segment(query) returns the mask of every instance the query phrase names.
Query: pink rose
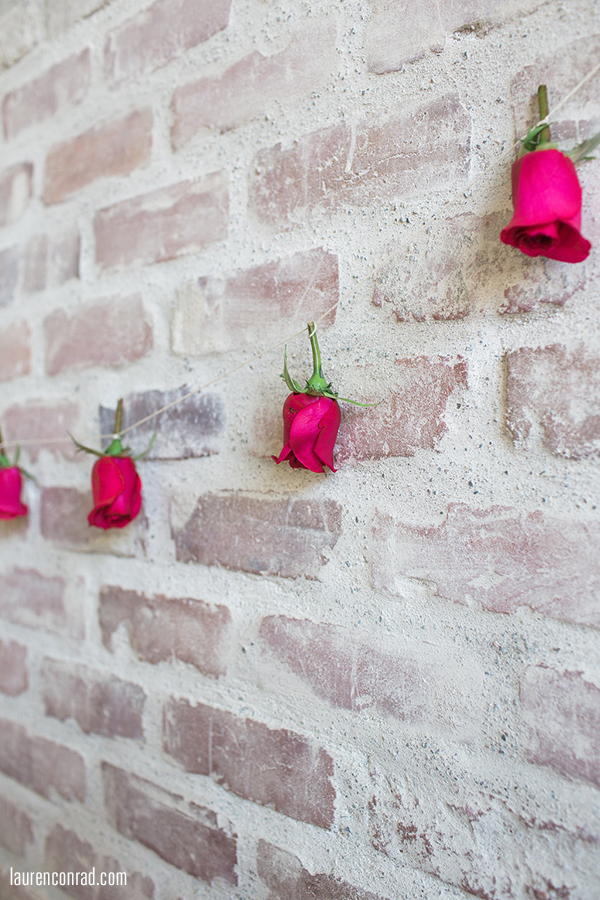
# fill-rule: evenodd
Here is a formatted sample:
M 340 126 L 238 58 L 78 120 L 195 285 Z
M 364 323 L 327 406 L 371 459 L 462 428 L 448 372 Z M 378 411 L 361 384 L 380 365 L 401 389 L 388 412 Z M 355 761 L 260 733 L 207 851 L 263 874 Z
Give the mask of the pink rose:
M 284 446 L 278 458 L 272 457 L 278 464 L 287 460 L 292 468 L 304 468 L 316 473 L 323 473 L 325 465 L 335 472 L 333 464 L 333 451 L 341 419 L 339 406 L 335 399 L 303 393 L 292 393 L 286 399 L 283 409 L 284 435 Z
M 16 466 L 4 465 L 0 465 L 0 519 L 6 520 L 21 516 L 26 516 L 28 512 L 28 507 L 21 502 L 20 497 L 22 486 L 22 477 L 20 469 Z
M 585 260 L 592 246 L 580 233 L 582 194 L 574 163 L 566 155 L 555 149 L 529 151 L 512 165 L 512 195 L 514 214 L 510 223 L 502 231 L 500 237 L 503 242 L 517 248 L 529 256 L 541 256 L 565 262 L 576 263 Z
M 141 508 L 141 481 L 135 467 L 134 461 L 128 456 L 114 456 L 106 455 L 99 458 L 94 465 L 92 472 L 92 486 L 94 506 L 88 517 L 89 525 L 105 529 L 124 527 L 137 516 Z

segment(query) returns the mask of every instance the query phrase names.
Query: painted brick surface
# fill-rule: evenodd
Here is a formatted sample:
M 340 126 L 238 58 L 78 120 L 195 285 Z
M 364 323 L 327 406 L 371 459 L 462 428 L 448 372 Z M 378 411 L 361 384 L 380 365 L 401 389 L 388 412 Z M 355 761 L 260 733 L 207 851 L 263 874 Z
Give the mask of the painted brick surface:
M 27 888 L 11 885 L 10 874 L 10 869 L 4 870 L 0 869 L 0 889 L 2 892 L 2 897 L 8 900 L 39 900 L 39 896 L 32 893 Z
M 156 2 L 109 34 L 104 51 L 104 69 L 106 78 L 114 84 L 134 75 L 154 70 L 206 40 L 227 26 L 231 0 L 158 0 Z
M 0 173 L 0 227 L 13 223 L 24 213 L 30 201 L 32 193 L 33 169 L 32 163 L 25 162 L 14 165 Z
M 135 429 L 135 441 L 140 453 L 156 433 L 156 439 L 146 458 L 151 459 L 179 459 L 198 458 L 218 453 L 223 439 L 226 422 L 224 403 L 220 395 L 215 393 L 198 393 L 179 403 Z M 124 398 L 123 423 L 124 429 L 169 404 L 174 404 L 183 396 L 192 391 L 187 384 L 169 391 L 150 391 L 129 395 Z M 100 429 L 102 434 L 110 434 L 114 427 L 115 409 L 100 407 Z
M 30 327 L 26 321 L 19 321 L 0 328 L 0 382 L 5 382 L 29 373 L 31 368 Z
M 49 404 L 42 401 L 32 401 L 12 405 L 1 415 L 7 440 L 14 435 L 23 441 L 40 439 L 38 443 L 23 448 L 34 463 L 42 450 L 47 450 L 55 454 L 59 454 L 69 459 L 75 459 L 76 449 L 67 434 L 73 433 L 80 416 L 80 410 L 77 403 L 66 400 L 65 401 Z M 62 434 L 66 434 L 64 443 L 58 443 L 53 440 Z
M 397 382 L 381 404 L 373 409 L 361 410 L 345 407 L 343 412 L 344 424 L 337 441 L 335 461 L 338 465 L 349 459 L 379 459 L 389 457 L 412 457 L 420 449 L 435 449 L 448 429 L 444 417 L 450 397 L 454 399 L 454 392 L 467 387 L 468 369 L 466 361 L 460 360 L 453 364 L 445 358 L 395 359 Z M 371 397 L 371 402 L 377 402 L 377 397 Z
M 54 37 L 60 36 L 82 18 L 86 18 L 109 4 L 111 0 L 54 0 L 47 8 L 47 21 L 49 36 Z
M 0 691 L 10 696 L 16 696 L 27 690 L 28 686 L 27 647 L 14 641 L 4 641 L 0 639 Z
M 220 827 L 215 812 L 194 803 L 185 804 L 184 810 L 180 809 L 182 798 L 108 763 L 102 763 L 106 810 L 114 828 L 129 839 L 136 840 L 152 850 L 168 863 L 210 884 L 217 879 L 236 886 L 238 880 L 235 869 L 237 858 L 237 838 Z
M 23 254 L 23 292 L 32 293 L 61 286 L 73 278 L 79 278 L 81 241 L 79 229 L 73 228 L 60 233 L 35 235 L 28 241 Z
M 224 278 L 202 277 L 180 288 L 172 324 L 172 346 L 175 354 L 196 355 L 233 350 L 243 346 L 256 347 L 279 340 L 282 327 L 291 332 L 301 330 L 308 320 L 324 317 L 318 325 L 322 329 L 333 324 L 336 313 L 335 305 L 339 298 L 339 277 L 337 256 L 321 250 L 298 254 L 234 273 Z
M 44 202 L 50 204 L 59 202 L 97 179 L 112 176 L 125 175 L 149 161 L 151 151 L 153 118 L 151 110 L 147 108 L 135 111 L 122 119 L 112 121 L 53 148 L 47 156 L 45 170 Z
M 42 661 L 41 672 L 43 683 L 42 697 L 46 714 L 62 721 L 73 718 L 84 732 L 116 737 L 143 739 L 144 735 L 142 719 L 146 696 L 141 687 L 113 676 L 94 671 L 84 666 L 66 664 L 54 659 L 46 658 Z
M 522 348 L 507 355 L 507 387 L 506 421 L 509 432 L 517 444 L 528 439 L 533 429 L 541 429 L 543 443 L 553 454 L 567 458 L 580 459 L 597 455 L 600 450 L 600 356 L 591 353 L 583 347 L 570 351 L 563 345 L 555 344 L 545 348 Z
M 154 664 L 166 660 L 177 659 L 194 666 L 205 675 L 217 677 L 226 673 L 231 616 L 227 607 L 220 605 L 213 607 L 200 600 L 189 598 L 170 598 L 160 595 L 146 596 L 135 591 L 127 591 L 115 586 L 106 586 L 100 592 L 99 619 L 104 645 L 111 649 L 115 632 L 124 624 L 132 647 L 141 660 Z
M 271 729 L 262 723 L 236 717 L 229 713 L 201 704 L 193 706 L 186 700 L 171 699 L 165 707 L 163 749 L 182 765 L 185 771 L 210 776 L 230 791 L 246 799 L 271 807 L 287 816 L 328 829 L 333 823 L 335 792 L 331 779 L 334 762 L 325 750 L 314 745 L 302 736 L 286 729 Z
M 5 134 L 9 139 L 24 129 L 66 111 L 69 106 L 81 103 L 88 91 L 91 74 L 90 49 L 84 50 L 51 67 L 39 77 L 6 94 L 2 105 L 4 129 Z
M 456 95 L 449 95 L 408 113 L 391 118 L 385 123 L 362 121 L 357 124 L 355 133 L 345 124 L 318 131 L 301 139 L 288 151 L 280 146 L 258 152 L 255 173 L 250 190 L 251 203 L 259 221 L 283 228 L 308 220 L 318 210 L 334 211 L 346 205 L 376 207 L 454 182 L 460 183 L 466 178 L 469 155 L 469 118 Z M 416 149 L 426 139 L 428 148 L 426 153 Z
M 99 211 L 95 219 L 96 260 L 103 269 L 134 264 L 150 264 L 172 259 L 181 255 L 197 252 L 207 245 L 227 238 L 229 217 L 227 179 L 222 173 L 215 173 L 200 179 L 179 183 L 115 205 Z
M 94 365 L 109 366 L 121 366 L 145 356 L 152 349 L 152 325 L 139 294 L 77 306 L 71 314 L 60 308 L 45 319 L 44 326 L 46 345 L 46 371 L 50 376 L 72 368 L 87 368 Z
M 521 680 L 520 691 L 525 739 L 525 754 L 530 761 L 539 765 L 550 766 L 566 777 L 585 779 L 600 787 L 600 755 L 598 743 L 600 712 L 600 688 L 576 672 L 563 672 L 539 666 L 527 669 Z
M 19 261 L 20 257 L 17 248 L 12 247 L 5 250 L 0 251 L 0 306 L 4 306 L 12 302 L 15 296 L 19 277 Z
M 223 132 L 260 115 L 272 101 L 290 100 L 301 97 L 311 90 L 322 87 L 336 71 L 335 26 L 330 26 L 308 29 L 295 35 L 284 50 L 267 57 L 256 51 L 233 65 L 219 76 L 205 78 L 176 89 L 173 98 L 174 123 L 171 131 L 174 149 L 182 148 L 201 128 L 215 128 Z
M 5 797 L 0 795 L 0 844 L 12 853 L 22 857 L 26 851 L 27 845 L 31 843 L 34 837 L 32 820 L 25 812 Z
M 22 726 L 7 720 L 2 720 L 0 730 L 0 769 L 4 774 L 50 800 L 57 794 L 65 800 L 70 801 L 74 800 L 85 801 L 86 781 L 84 762 L 79 753 L 67 747 L 37 735 L 32 735 Z
M 40 15 L 40 9 L 39 4 L 34 2 L 22 3 L 17 0 L 5 0 L 0 11 L 0 68 L 10 67 L 28 53 L 43 38 L 43 20 Z
M 48 577 L 33 569 L 16 568 L 5 570 L 2 575 L 3 590 L 0 594 L 0 615 L 5 619 L 14 623 L 60 635 L 83 636 L 83 619 L 79 613 L 71 611 L 65 600 L 65 580 L 61 577 Z
M 212 566 L 220 565 L 235 570 L 294 578 L 304 575 L 315 578 L 326 561 L 326 552 L 335 546 L 341 531 L 341 506 L 333 501 L 316 502 L 286 498 L 280 499 L 262 498 L 240 494 L 207 494 L 200 497 L 190 518 L 181 526 L 174 524 L 173 532 L 178 560 Z

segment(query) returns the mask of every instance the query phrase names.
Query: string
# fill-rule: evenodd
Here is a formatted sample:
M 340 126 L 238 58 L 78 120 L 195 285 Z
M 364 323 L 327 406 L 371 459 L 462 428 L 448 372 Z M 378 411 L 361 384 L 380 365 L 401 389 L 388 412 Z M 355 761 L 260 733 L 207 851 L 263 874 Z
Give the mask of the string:
M 458 200 L 466 197 L 480 180 L 496 168 L 500 162 L 525 140 L 525 134 L 502 151 L 491 164 L 486 167 L 465 186 L 457 196 L 448 198 L 437 210 L 418 226 L 413 226 L 410 239 L 404 242 L 379 262 L 373 273 L 369 273 L 353 285 L 349 291 L 318 317 L 313 319 L 315 326 L 327 317 L 366 283 L 376 278 L 378 273 L 413 240 L 450 205 Z M 305 333 L 307 328 L 303 328 L 259 352 L 250 358 L 138 420 L 120 431 L 121 436 L 135 429 L 195 395 L 203 391 Z M 547 124 L 550 120 L 600 69 L 599 62 L 570 92 L 549 111 L 548 115 L 538 121 L 534 128 Z M 15 439 L 3 441 L 5 447 L 70 443 L 70 437 L 50 437 L 48 438 Z M 300 304 L 304 301 L 315 282 L 322 263 L 320 260 L 301 298 Z M 100 439 L 109 439 L 116 436 L 112 434 L 100 434 Z

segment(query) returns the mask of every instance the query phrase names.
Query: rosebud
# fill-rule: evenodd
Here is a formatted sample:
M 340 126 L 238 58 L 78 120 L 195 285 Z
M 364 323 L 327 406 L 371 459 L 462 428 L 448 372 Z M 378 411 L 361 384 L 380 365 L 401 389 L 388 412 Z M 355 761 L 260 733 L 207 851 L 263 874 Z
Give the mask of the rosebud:
M 94 507 L 88 516 L 89 525 L 105 529 L 123 528 L 137 516 L 141 508 L 141 481 L 135 467 L 134 461 L 128 456 L 111 456 L 107 455 L 99 458 L 94 465 L 92 472 L 92 486 Z
M 292 468 L 304 468 L 317 473 L 323 473 L 325 465 L 334 472 L 333 459 L 333 451 L 341 419 L 339 406 L 336 400 L 332 398 L 301 393 L 293 393 L 288 396 L 283 406 L 284 446 L 279 457 L 272 456 L 278 464 L 287 460 Z
M 7 465 L 3 465 L 0 456 L 0 519 L 6 520 L 21 516 L 26 516 L 28 512 L 27 506 L 21 502 L 20 498 L 22 487 L 22 477 L 20 469 L 16 466 Z

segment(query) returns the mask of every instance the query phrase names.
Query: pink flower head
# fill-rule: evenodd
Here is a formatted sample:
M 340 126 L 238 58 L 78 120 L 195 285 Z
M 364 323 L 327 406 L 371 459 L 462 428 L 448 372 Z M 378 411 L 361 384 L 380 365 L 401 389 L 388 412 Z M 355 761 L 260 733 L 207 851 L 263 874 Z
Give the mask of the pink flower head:
M 134 461 L 128 456 L 119 457 L 106 455 L 99 458 L 94 465 L 92 472 L 92 485 L 94 508 L 87 517 L 90 525 L 105 529 L 124 527 L 137 516 L 141 508 L 141 481 L 135 467 Z
M 22 477 L 20 469 L 16 466 L 0 466 L 0 519 L 6 520 L 21 516 L 26 516 L 28 512 L 27 506 L 21 502 L 20 497 L 22 486 Z
M 580 233 L 582 194 L 574 163 L 566 155 L 555 149 L 529 151 L 512 165 L 512 195 L 514 214 L 510 223 L 502 231 L 500 237 L 503 242 L 517 248 L 529 256 L 541 256 L 565 262 L 576 263 L 585 260 L 592 246 Z
M 278 464 L 287 460 L 292 468 L 304 468 L 316 473 L 323 473 L 325 465 L 334 472 L 333 459 L 333 451 L 341 419 L 340 410 L 337 401 L 331 398 L 303 393 L 292 393 L 286 399 L 283 409 L 284 435 L 284 446 L 278 458 L 272 457 Z

